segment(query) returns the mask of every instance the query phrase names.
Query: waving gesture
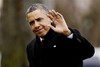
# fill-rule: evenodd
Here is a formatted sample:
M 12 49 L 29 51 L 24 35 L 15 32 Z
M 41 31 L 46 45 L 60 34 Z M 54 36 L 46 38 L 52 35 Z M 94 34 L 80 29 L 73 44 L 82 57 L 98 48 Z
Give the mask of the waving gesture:
M 55 27 L 51 25 L 50 26 L 55 32 L 63 34 L 67 36 L 71 34 L 71 32 L 68 27 L 62 15 L 59 13 L 53 10 L 49 11 L 49 13 L 47 15 L 55 25 Z

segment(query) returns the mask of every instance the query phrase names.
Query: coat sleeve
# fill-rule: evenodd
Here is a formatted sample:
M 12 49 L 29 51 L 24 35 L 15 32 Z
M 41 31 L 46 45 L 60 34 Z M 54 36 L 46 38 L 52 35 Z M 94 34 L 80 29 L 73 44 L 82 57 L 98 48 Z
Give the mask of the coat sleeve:
M 81 35 L 79 31 L 75 29 L 71 29 L 71 30 L 73 34 L 73 39 L 72 39 L 74 44 L 76 45 L 77 43 L 78 47 L 79 50 L 78 51 L 79 56 L 83 59 L 83 60 L 89 58 L 93 56 L 95 51 L 93 46 L 87 39 L 82 36 Z
M 34 54 L 34 48 L 35 40 L 31 40 L 33 41 L 28 44 L 26 49 L 28 61 L 29 63 L 29 67 L 38 67 L 36 65 L 38 64 Z
M 28 44 L 27 49 L 27 56 L 28 60 L 29 64 L 28 62 L 29 67 L 33 67 L 34 65 L 34 61 L 32 59 L 31 53 L 32 54 L 31 52 L 33 51 L 30 50 L 31 48 Z

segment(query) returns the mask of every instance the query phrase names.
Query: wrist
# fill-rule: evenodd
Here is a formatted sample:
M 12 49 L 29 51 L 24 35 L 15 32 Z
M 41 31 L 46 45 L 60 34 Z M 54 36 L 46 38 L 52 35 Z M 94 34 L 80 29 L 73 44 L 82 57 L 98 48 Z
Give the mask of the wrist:
M 71 31 L 69 29 L 65 31 L 64 30 L 63 35 L 67 36 L 71 35 Z

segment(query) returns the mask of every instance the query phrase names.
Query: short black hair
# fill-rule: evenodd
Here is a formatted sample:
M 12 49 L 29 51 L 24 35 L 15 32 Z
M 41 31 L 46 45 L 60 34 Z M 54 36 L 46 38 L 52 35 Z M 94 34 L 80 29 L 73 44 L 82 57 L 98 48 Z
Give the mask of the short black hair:
M 26 14 L 27 14 L 38 9 L 45 10 L 47 12 L 49 12 L 49 10 L 47 6 L 43 4 L 39 3 L 34 3 L 36 4 L 33 4 L 27 9 Z

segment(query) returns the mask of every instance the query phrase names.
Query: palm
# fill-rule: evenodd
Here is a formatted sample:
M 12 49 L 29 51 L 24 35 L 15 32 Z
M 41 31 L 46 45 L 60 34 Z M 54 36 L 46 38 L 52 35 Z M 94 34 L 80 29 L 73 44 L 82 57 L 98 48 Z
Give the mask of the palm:
M 60 33 L 65 33 L 63 32 L 69 30 L 67 25 L 63 17 L 60 13 L 54 11 L 50 11 L 48 15 L 48 16 L 54 23 L 56 27 L 50 26 L 54 31 Z

